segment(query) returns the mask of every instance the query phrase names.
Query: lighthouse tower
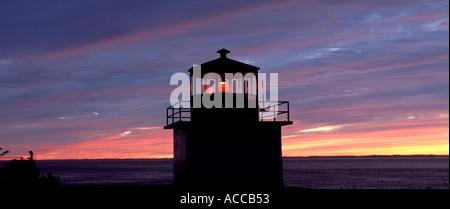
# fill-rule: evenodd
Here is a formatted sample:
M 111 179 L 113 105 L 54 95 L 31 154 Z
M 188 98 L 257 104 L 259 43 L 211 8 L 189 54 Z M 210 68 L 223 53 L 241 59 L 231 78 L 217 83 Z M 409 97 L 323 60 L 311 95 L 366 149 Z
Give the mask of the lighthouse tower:
M 165 129 L 173 129 L 174 137 L 174 184 L 205 185 L 259 185 L 282 186 L 283 182 L 281 141 L 281 126 L 293 124 L 289 117 L 289 105 L 288 101 L 264 102 L 258 102 L 260 95 L 264 90 L 264 82 L 257 83 L 259 68 L 231 59 L 227 57 L 228 50 L 222 49 L 218 51 L 220 57 L 200 65 L 201 73 L 196 73 L 195 66 L 189 69 L 191 80 L 191 90 L 190 101 L 181 101 L 189 104 L 188 108 L 177 105 L 173 105 L 167 108 L 167 121 Z M 205 96 L 207 101 L 215 101 L 215 107 L 204 103 Z M 214 81 L 212 85 L 208 85 L 208 80 Z M 236 75 L 230 79 L 227 75 Z M 262 91 L 254 88 L 258 86 Z

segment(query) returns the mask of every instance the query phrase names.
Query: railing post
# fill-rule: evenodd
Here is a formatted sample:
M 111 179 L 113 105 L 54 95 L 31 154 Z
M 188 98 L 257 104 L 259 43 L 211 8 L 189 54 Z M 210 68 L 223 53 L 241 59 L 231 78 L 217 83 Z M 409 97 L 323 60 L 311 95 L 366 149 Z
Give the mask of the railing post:
M 181 105 L 180 103 L 179 112 L 179 121 L 183 121 L 182 120 L 181 113 L 182 115 L 181 109 Z
M 289 102 L 287 102 L 287 116 L 289 122 L 290 120 L 290 115 Z
M 274 116 L 273 114 L 274 120 L 275 123 L 277 115 L 276 111 L 277 107 L 276 109 L 274 105 L 273 112 Z M 277 105 L 278 107 L 278 104 Z
M 169 115 L 168 114 L 168 109 L 170 108 L 167 108 L 166 111 L 166 124 L 168 127 L 168 119 Z
M 172 125 L 174 122 L 174 108 L 172 106 L 171 110 L 172 108 L 172 116 L 171 114 L 172 118 Z

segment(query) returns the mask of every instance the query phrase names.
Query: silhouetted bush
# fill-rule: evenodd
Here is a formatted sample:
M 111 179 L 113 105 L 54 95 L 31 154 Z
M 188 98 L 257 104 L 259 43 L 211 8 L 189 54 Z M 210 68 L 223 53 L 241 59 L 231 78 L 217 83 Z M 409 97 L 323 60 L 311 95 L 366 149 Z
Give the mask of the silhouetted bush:
M 41 176 L 39 168 L 36 166 L 36 162 L 33 158 L 33 154 L 30 150 L 30 157 L 27 159 L 19 158 L 21 159 L 15 159 L 10 162 L 4 164 L 0 171 L 0 186 L 20 187 L 39 186 L 43 186 L 47 187 L 54 186 L 58 186 L 60 182 L 59 177 L 55 177 L 50 173 Z
M 60 184 L 60 180 L 59 177 L 57 177 L 53 176 L 50 172 L 45 176 L 46 175 L 42 175 L 39 179 L 39 184 L 45 186 L 58 186 Z

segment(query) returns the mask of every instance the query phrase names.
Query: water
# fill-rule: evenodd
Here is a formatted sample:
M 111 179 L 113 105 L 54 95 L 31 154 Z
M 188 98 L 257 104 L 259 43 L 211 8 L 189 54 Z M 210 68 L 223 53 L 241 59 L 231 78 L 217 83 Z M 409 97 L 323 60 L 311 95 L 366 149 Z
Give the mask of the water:
M 331 189 L 449 189 L 449 157 L 383 157 L 381 158 L 291 158 L 284 159 L 284 179 L 285 185 L 296 186 L 308 188 Z
M 60 176 L 61 185 L 138 185 L 161 184 L 171 184 L 173 176 L 173 160 L 169 159 L 145 159 L 143 160 L 55 160 L 37 161 L 37 166 L 41 169 L 41 174 L 45 174 L 49 172 L 56 176 Z
M 449 189 L 449 157 L 379 157 L 377 158 L 287 158 L 283 159 L 285 185 L 309 188 L 332 189 Z M 160 159 L 156 160 L 60 160 L 38 161 L 37 164 L 43 175 L 51 171 L 53 175 L 60 176 L 62 185 L 137 185 L 160 184 L 171 184 L 173 175 L 173 161 L 169 159 Z

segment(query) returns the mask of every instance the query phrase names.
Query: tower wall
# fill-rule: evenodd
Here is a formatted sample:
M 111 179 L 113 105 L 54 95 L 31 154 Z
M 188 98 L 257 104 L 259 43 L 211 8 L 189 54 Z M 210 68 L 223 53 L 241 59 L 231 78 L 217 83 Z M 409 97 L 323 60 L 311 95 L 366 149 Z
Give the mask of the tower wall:
M 174 129 L 174 184 L 200 184 L 215 185 L 222 184 L 231 185 L 235 184 L 244 185 L 253 185 L 261 184 L 273 186 L 279 186 L 283 185 L 282 161 L 281 148 L 281 125 L 274 123 L 261 123 L 257 122 L 248 124 L 216 123 L 212 124 L 192 125 L 188 127 Z

